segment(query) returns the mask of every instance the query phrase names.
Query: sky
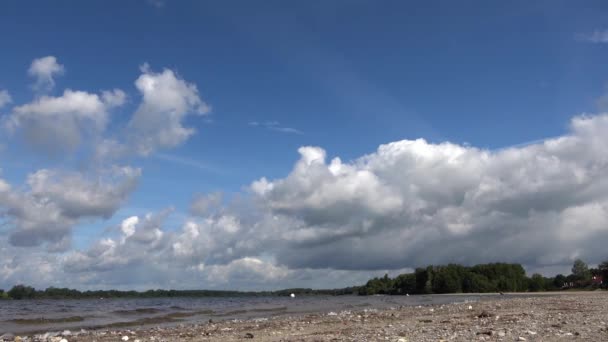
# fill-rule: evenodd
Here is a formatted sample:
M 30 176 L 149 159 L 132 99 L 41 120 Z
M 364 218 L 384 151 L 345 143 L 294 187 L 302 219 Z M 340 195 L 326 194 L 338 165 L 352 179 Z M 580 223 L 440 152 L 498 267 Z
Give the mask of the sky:
M 85 289 L 146 289 L 150 288 L 268 290 L 295 287 L 332 288 L 362 284 L 370 277 L 403 273 L 427 264 L 521 262 L 529 273 L 568 273 L 574 259 L 581 258 L 593 266 L 608 257 L 608 86 L 608 6 L 604 1 L 511 1 L 507 3 L 480 1 L 221 1 L 8 1 L 0 3 L 0 289 L 24 282 L 41 289 L 49 286 Z

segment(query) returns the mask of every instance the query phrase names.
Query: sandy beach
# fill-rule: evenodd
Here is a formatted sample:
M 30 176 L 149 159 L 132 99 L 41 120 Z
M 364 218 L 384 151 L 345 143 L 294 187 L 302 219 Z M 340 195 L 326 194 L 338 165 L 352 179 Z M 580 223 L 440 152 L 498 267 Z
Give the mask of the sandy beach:
M 398 307 L 381 310 L 371 308 L 360 310 L 312 314 L 297 316 L 260 318 L 252 320 L 236 320 L 216 322 L 209 322 L 171 327 L 134 327 L 129 329 L 55 333 L 23 337 L 14 336 L 11 340 L 28 341 L 99 341 L 241 341 L 245 340 L 266 341 L 506 341 L 608 341 L 608 292 L 589 292 L 549 293 L 540 296 L 530 297 L 515 295 L 505 295 L 504 299 L 462 303 L 454 295 L 454 304 L 407 307 Z

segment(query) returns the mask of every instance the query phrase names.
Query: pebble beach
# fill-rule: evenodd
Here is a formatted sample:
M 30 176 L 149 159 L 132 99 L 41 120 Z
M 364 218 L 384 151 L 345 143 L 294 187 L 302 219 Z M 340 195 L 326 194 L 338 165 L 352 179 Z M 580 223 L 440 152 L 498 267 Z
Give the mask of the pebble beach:
M 436 341 L 608 341 L 608 291 L 551 293 L 532 297 L 509 295 L 504 299 L 473 302 L 458 302 L 455 295 L 453 304 L 395 307 L 384 309 L 369 308 L 358 310 L 262 318 L 247 320 L 208 321 L 167 327 L 155 326 L 142 326 L 125 329 L 112 329 L 51 332 L 26 336 L 15 336 L 7 333 L 0 338 L 5 341 L 50 341 L 54 342 L 117 341 L 241 341 L 245 340 L 266 341 Z

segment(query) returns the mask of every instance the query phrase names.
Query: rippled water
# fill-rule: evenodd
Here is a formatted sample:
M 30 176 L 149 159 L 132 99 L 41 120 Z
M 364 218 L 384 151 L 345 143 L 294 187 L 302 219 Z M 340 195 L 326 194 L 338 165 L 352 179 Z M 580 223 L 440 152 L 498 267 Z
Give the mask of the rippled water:
M 199 322 L 205 322 L 209 320 L 242 319 L 274 316 L 349 310 L 357 310 L 415 305 L 444 304 L 456 302 L 475 301 L 486 298 L 495 300 L 496 296 L 460 295 L 423 295 L 416 296 L 303 296 L 294 298 L 286 297 L 246 297 L 224 298 L 161 298 L 139 299 L 96 299 L 74 300 L 38 300 L 0 301 L 0 335 L 6 332 L 19 333 L 55 331 L 67 329 L 73 330 L 99 328 L 114 328 L 153 325 L 160 325 Z

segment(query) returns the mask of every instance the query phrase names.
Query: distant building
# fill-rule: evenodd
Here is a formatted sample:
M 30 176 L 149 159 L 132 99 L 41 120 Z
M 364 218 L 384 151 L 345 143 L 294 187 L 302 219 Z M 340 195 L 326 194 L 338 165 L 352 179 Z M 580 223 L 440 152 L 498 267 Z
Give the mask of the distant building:
M 593 285 L 602 285 L 603 281 L 603 277 L 600 275 L 594 275 L 596 276 L 592 276 L 591 283 Z

